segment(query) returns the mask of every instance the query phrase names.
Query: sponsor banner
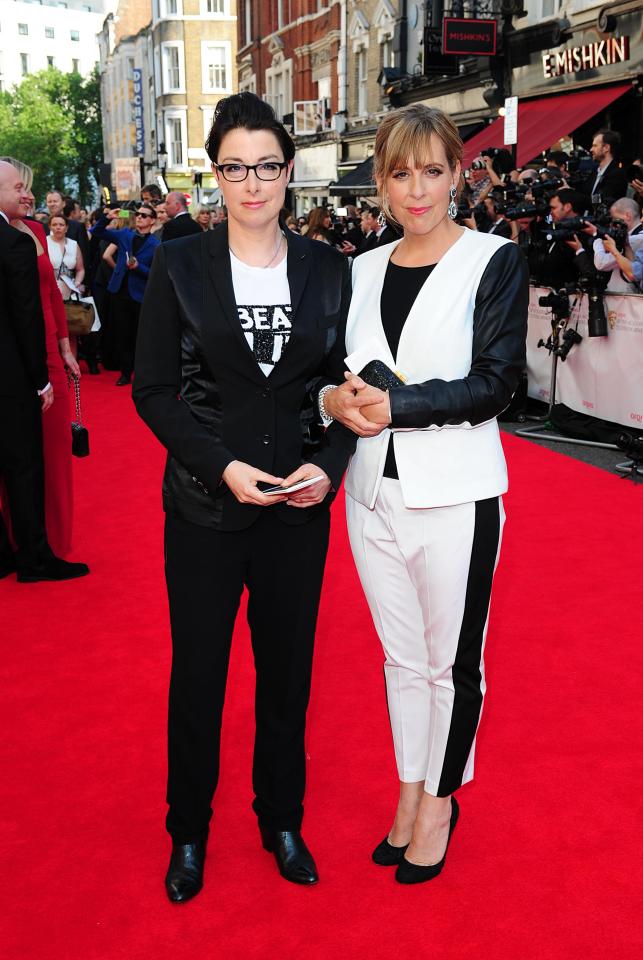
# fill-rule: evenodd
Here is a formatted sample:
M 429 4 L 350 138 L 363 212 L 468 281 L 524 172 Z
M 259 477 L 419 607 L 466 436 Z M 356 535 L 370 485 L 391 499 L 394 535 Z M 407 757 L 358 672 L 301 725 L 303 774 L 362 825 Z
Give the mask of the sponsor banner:
M 137 157 L 144 156 L 145 150 L 144 125 L 143 112 L 143 93 L 142 70 L 139 68 L 133 68 L 133 98 L 131 102 L 132 113 L 135 129 L 135 148 Z
M 587 324 L 587 298 L 583 297 L 580 306 L 576 306 L 568 326 L 575 327 L 578 318 L 578 331 L 584 339 L 574 346 L 564 362 L 558 361 L 556 399 L 576 411 L 630 427 L 643 428 L 643 296 L 606 295 L 605 310 L 608 317 L 609 333 L 607 337 L 589 338 Z M 550 393 L 551 359 L 547 349 L 537 346 L 539 339 L 546 340 L 551 332 L 551 311 L 538 305 L 538 298 L 550 292 L 547 288 L 531 288 L 527 345 L 528 392 L 531 397 L 548 402 Z

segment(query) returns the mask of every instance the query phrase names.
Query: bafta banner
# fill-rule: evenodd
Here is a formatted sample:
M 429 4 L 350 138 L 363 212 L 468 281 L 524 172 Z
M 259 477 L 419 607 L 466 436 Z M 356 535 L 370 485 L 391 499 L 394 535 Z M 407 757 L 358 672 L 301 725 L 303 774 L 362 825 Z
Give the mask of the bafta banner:
M 572 349 L 564 362 L 558 362 L 556 400 L 576 411 L 630 427 L 643 427 L 643 295 L 605 295 L 605 308 L 609 328 L 608 337 L 589 337 L 587 322 L 587 297 L 583 296 L 572 311 L 567 327 L 577 328 L 583 340 Z M 537 346 L 539 339 L 546 340 L 551 332 L 551 311 L 539 305 L 538 299 L 550 291 L 542 288 L 531 288 L 527 345 L 527 364 L 530 396 L 548 402 L 550 393 L 551 359 L 547 350 Z

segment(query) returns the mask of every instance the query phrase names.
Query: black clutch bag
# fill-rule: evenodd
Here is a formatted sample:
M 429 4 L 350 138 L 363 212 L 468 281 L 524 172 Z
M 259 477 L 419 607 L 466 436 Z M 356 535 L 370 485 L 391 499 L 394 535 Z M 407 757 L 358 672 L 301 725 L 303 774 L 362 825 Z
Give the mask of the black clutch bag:
M 405 381 L 400 375 L 389 368 L 383 361 L 377 360 L 371 360 L 358 374 L 363 381 L 369 385 L 380 389 L 386 391 L 394 387 L 404 386 Z
M 80 386 L 78 378 L 73 377 L 75 395 L 76 415 L 76 420 L 72 421 L 71 425 L 72 443 L 72 455 L 79 457 L 85 457 L 89 455 L 89 436 L 87 428 L 82 424 L 82 415 L 80 401 Z

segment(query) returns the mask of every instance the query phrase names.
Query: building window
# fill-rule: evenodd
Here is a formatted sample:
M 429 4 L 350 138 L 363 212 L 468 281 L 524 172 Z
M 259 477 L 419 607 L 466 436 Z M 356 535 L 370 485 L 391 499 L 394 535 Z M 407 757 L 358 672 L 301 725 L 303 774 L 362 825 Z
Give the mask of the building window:
M 541 4 L 540 19 L 552 17 L 557 13 L 561 5 L 561 0 L 541 0 Z
M 273 61 L 273 66 L 266 70 L 266 99 L 274 109 L 278 119 L 282 120 L 283 116 L 292 112 L 292 60 L 284 61 L 280 54 Z
M 201 0 L 201 9 L 202 15 L 225 15 L 225 4 L 226 0 Z
M 247 45 L 252 42 L 252 7 L 251 0 L 245 0 L 244 7 L 245 44 Z
M 253 72 L 243 76 L 239 81 L 239 92 L 249 92 L 256 93 L 256 76 Z
M 180 167 L 184 165 L 184 148 L 182 122 L 180 117 L 171 117 L 167 119 L 167 127 L 169 151 L 169 167 Z
M 202 87 L 204 93 L 223 91 L 228 92 L 231 75 L 231 53 L 229 44 L 202 42 Z
M 160 13 L 161 17 L 169 17 L 179 15 L 178 0 L 160 0 Z
M 29 59 L 27 53 L 20 53 L 21 68 L 21 72 L 22 76 L 26 76 L 29 72 Z
M 367 51 L 364 47 L 357 52 L 356 61 L 357 87 L 357 115 L 362 116 L 367 114 L 368 103 L 367 96 L 368 91 L 367 82 L 368 77 L 367 58 Z
M 70 40 L 75 42 L 79 42 L 80 38 L 79 31 L 75 30 L 71 30 L 70 33 Z
M 28 28 L 28 24 L 23 23 L 19 23 L 18 26 L 18 31 L 19 35 L 26 36 L 27 36 L 29 32 Z
M 72 59 L 72 72 L 75 73 L 79 73 L 79 60 L 77 59 Z
M 177 43 L 162 43 L 164 93 L 181 90 L 183 86 L 183 68 L 181 44 Z
M 393 40 L 391 36 L 389 36 L 384 39 L 380 45 L 380 64 L 382 68 L 393 67 L 395 66 L 394 59 Z
M 283 10 L 283 0 L 277 0 L 277 29 L 282 29 L 284 25 Z
M 55 65 L 53 56 L 48 55 L 47 58 L 47 67 L 50 68 L 54 68 Z
M 54 27 L 45 27 L 45 38 L 50 39 L 54 39 L 55 37 L 55 31 Z

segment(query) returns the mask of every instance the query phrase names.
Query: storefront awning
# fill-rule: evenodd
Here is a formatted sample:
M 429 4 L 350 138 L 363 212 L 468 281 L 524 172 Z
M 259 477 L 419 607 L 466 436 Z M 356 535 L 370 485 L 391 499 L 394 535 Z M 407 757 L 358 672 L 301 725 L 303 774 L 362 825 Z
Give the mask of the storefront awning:
M 592 88 L 577 92 L 522 101 L 518 105 L 518 129 L 517 164 L 520 168 L 563 136 L 571 133 L 633 87 L 628 83 L 598 89 Z M 463 167 L 467 168 L 482 149 L 493 147 L 503 147 L 504 131 L 504 120 L 499 118 L 465 143 Z
M 361 196 L 374 195 L 376 191 L 373 178 L 373 158 L 369 157 L 334 183 L 330 185 L 329 192 L 332 195 L 357 195 Z

